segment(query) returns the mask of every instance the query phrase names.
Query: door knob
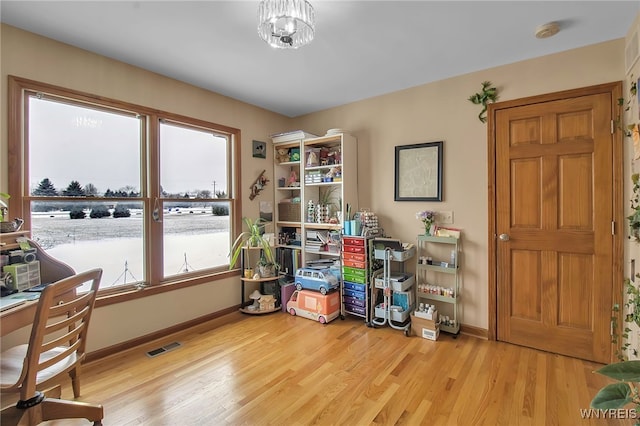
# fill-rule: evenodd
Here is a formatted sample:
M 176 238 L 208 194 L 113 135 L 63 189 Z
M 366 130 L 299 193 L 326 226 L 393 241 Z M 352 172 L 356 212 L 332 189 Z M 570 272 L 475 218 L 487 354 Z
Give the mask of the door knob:
M 499 235 L 499 239 L 502 241 L 508 241 L 509 239 L 509 235 L 504 233 Z

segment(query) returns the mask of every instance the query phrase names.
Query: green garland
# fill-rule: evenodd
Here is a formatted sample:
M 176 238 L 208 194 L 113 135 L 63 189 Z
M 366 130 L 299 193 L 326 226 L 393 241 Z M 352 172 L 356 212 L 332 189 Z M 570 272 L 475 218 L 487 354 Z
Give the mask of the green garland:
M 486 115 L 487 107 L 487 103 L 491 102 L 495 102 L 498 98 L 497 88 L 493 87 L 491 82 L 487 81 L 482 82 L 482 91 L 473 95 L 467 99 L 474 104 L 480 105 L 481 104 L 483 108 L 478 116 L 479 120 L 483 123 L 485 123 L 487 119 Z

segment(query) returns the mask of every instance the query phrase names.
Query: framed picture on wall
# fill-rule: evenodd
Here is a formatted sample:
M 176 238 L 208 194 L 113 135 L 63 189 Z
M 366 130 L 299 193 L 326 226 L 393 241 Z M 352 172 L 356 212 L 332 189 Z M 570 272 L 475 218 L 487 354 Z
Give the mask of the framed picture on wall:
M 260 158 L 265 159 L 266 157 L 266 143 L 261 141 L 253 140 L 253 157 L 256 158 Z
M 442 201 L 442 175 L 443 141 L 398 146 L 395 147 L 395 201 Z

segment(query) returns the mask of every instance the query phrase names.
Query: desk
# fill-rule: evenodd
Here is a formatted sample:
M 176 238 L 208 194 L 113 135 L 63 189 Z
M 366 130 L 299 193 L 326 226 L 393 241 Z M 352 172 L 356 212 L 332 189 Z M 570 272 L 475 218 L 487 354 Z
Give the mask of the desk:
M 31 325 L 35 317 L 38 300 L 31 300 L 7 310 L 0 312 L 0 337 L 4 336 L 23 327 Z M 67 300 L 72 300 L 75 296 L 75 290 L 69 292 L 57 299 L 57 303 Z
M 19 306 L 0 312 L 0 337 L 26 326 L 32 324 L 35 316 L 37 300 L 29 301 Z M 75 271 L 68 265 L 52 257 L 38 244 L 34 241 L 29 239 L 29 244 L 33 247 L 37 249 L 36 257 L 40 262 L 40 267 L 41 281 L 45 283 L 51 283 L 75 274 Z M 16 238 L 28 236 L 28 231 L 21 231 L 17 232 L 0 234 L 0 251 L 17 248 Z M 60 300 L 70 299 L 75 296 L 75 290 L 68 295 L 64 295 Z
M 28 301 L 20 305 L 6 310 L 0 313 L 0 337 L 26 326 L 30 325 L 33 321 L 36 313 L 37 300 Z

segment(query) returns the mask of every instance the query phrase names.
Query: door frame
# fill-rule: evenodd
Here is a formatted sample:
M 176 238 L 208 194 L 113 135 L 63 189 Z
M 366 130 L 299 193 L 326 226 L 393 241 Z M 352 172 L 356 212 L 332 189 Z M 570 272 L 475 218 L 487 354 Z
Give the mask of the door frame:
M 496 217 L 497 210 L 496 187 L 496 112 L 503 109 L 523 106 L 538 103 L 604 93 L 610 93 L 612 101 L 611 109 L 612 117 L 617 117 L 624 113 L 618 105 L 618 101 L 622 96 L 622 81 L 609 83 L 533 96 L 489 104 L 487 113 L 488 133 L 487 143 L 488 149 L 488 302 L 488 340 L 497 340 L 497 244 Z M 624 136 L 621 130 L 612 125 L 613 131 L 613 163 L 612 167 L 613 179 L 613 200 L 612 204 L 613 219 L 615 223 L 613 239 L 613 246 L 612 301 L 620 307 L 617 317 L 618 325 L 622 324 L 623 283 L 624 253 L 623 241 L 626 233 L 626 224 L 624 214 L 624 192 L 623 175 L 624 153 L 623 147 Z M 620 341 L 616 344 L 612 344 L 612 361 L 616 352 L 620 347 Z

